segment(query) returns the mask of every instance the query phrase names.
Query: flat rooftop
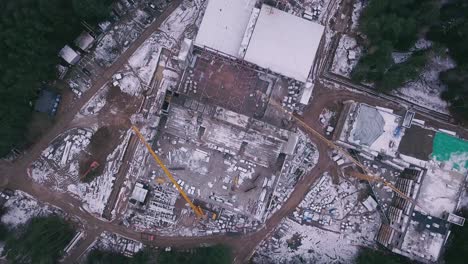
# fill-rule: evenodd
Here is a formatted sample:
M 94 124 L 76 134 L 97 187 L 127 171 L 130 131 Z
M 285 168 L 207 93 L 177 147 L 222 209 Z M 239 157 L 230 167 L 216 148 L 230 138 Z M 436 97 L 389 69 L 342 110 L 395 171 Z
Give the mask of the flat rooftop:
M 429 162 L 425 178 L 422 183 L 418 200 L 424 211 L 433 216 L 441 218 L 444 218 L 444 214 L 453 213 L 456 208 L 461 190 L 464 184 L 465 176 L 459 172 L 442 169 L 437 165 Z
M 468 141 L 462 139 L 442 132 L 437 132 L 434 139 L 433 150 L 433 157 L 438 161 L 443 163 L 448 169 L 458 171 L 465 174 L 468 170 Z
M 199 31 L 195 40 L 195 45 L 204 48 L 204 47 L 224 53 L 234 57 L 238 57 L 239 50 L 252 12 L 256 1 L 254 0 L 209 0 Z
M 398 148 L 398 152 L 402 154 L 426 161 L 429 160 L 431 155 L 433 151 L 433 143 L 434 139 L 435 131 L 427 129 L 417 125 L 413 125 L 409 128 L 405 128 L 405 133 Z
M 362 146 L 370 151 L 384 153 L 390 156 L 396 156 L 396 153 L 405 129 L 400 127 L 401 117 L 385 109 L 375 107 L 364 104 L 358 104 L 358 105 L 350 134 L 347 141 L 357 145 Z
M 410 222 L 408 229 L 403 241 L 401 248 L 401 252 L 397 252 L 402 254 L 413 258 L 416 256 L 420 258 L 432 261 L 437 261 L 439 257 L 441 250 L 445 243 L 445 234 L 440 234 L 440 233 L 431 231 L 430 228 L 426 228 L 425 226 L 421 227 L 421 223 L 413 218 Z
M 318 47 L 324 31 L 324 27 L 320 25 L 264 4 L 261 8 L 260 13 L 247 49 L 244 59 L 261 67 L 302 82 L 306 82 L 314 61 Z
M 313 65 L 317 50 L 324 32 L 324 26 L 280 10 L 264 4 L 261 9 L 255 8 L 256 0 L 209 0 L 200 28 L 194 43 L 198 47 L 216 51 L 228 56 L 244 60 L 281 75 L 302 82 L 306 82 Z

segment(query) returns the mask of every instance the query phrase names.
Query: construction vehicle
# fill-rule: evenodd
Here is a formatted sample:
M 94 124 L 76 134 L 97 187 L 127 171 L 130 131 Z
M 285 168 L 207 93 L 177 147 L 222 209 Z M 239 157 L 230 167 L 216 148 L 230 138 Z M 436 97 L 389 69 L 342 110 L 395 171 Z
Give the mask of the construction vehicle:
M 158 177 L 154 180 L 160 185 L 165 183 L 165 179 L 161 177 Z
M 83 179 L 87 177 L 91 172 L 96 170 L 100 165 L 97 161 L 93 161 L 90 165 L 88 169 L 86 171 L 82 176 Z
M 181 195 L 190 206 L 197 216 L 199 218 L 205 219 L 206 217 L 203 211 L 199 206 L 195 206 L 191 200 L 190 200 L 185 192 L 177 182 L 159 157 L 154 151 L 145 139 L 139 130 L 136 126 L 132 126 L 132 130 L 133 130 L 140 140 L 146 147 L 156 162 L 161 168 L 179 192 Z

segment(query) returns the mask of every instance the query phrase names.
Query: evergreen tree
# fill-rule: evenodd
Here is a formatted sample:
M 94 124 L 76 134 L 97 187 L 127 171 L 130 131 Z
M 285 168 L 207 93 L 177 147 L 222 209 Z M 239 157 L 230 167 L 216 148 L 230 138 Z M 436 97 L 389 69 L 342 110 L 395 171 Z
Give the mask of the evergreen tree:
M 0 5 L 0 97 L 2 101 L 0 105 L 0 156 L 7 154 L 12 147 L 25 145 L 25 132 L 32 113 L 32 106 L 42 82 L 55 79 L 55 67 L 60 61 L 57 55 L 59 51 L 64 45 L 73 41 L 78 35 L 82 29 L 81 20 L 90 18 L 91 22 L 96 19 L 105 17 L 109 10 L 110 0 L 81 0 L 77 1 L 63 0 L 2 0 Z
M 20 264 L 25 263 L 56 263 L 60 256 L 62 251 L 71 240 L 74 234 L 74 231 L 70 224 L 66 222 L 61 218 L 57 216 L 50 216 L 48 217 L 39 217 L 31 219 L 27 225 L 18 229 L 16 233 L 9 236 L 6 241 L 4 251 L 6 253 L 7 259 L 10 263 L 16 263 Z
M 465 223 L 465 225 L 461 227 L 456 225 L 453 225 L 451 234 L 449 238 L 448 246 L 446 250 L 443 258 L 444 258 L 446 264 L 461 264 L 466 263 L 466 257 L 468 254 L 468 240 L 466 239 L 468 236 L 468 227 Z M 468 215 L 468 210 L 465 209 L 461 215 L 466 218 Z
M 449 102 L 451 111 L 458 117 L 468 120 L 468 60 L 465 58 L 468 58 L 468 2 L 463 0 L 448 1 L 441 9 L 440 16 L 440 21 L 432 27 L 427 36 L 432 40 L 441 43 L 447 47 L 450 55 L 457 63 L 457 67 L 441 73 L 439 77 L 442 82 L 447 85 L 447 90 L 442 94 L 442 98 Z
M 403 257 L 386 251 L 376 250 L 368 248 L 361 248 L 357 257 L 355 261 L 356 264 L 408 264 L 412 262 L 408 259 Z
M 427 58 L 427 52 L 414 52 L 408 60 L 398 64 L 394 63 L 391 54 L 395 51 L 407 51 L 414 45 L 421 33 L 432 24 L 438 13 L 436 1 L 428 0 L 370 0 L 369 4 L 364 10 L 360 18 L 359 25 L 359 29 L 366 37 L 364 42 L 365 46 L 365 53 L 361 58 L 351 74 L 351 78 L 358 82 L 367 82 L 374 83 L 378 90 L 383 91 L 390 91 L 399 87 L 406 82 L 416 78 L 422 70 Z
M 89 22 L 94 23 L 106 18 L 111 10 L 110 6 L 113 0 L 73 0 L 73 6 L 79 16 L 83 19 Z

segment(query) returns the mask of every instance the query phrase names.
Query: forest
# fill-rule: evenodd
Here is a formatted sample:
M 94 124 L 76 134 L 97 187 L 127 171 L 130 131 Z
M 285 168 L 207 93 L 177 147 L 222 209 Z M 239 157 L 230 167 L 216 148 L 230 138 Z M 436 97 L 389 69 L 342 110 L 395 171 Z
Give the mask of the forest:
M 450 111 L 459 119 L 468 120 L 468 64 L 466 60 L 468 53 L 468 2 L 463 0 L 446 1 L 443 6 L 439 6 L 440 1 L 430 0 L 371 0 L 361 15 L 359 22 L 359 30 L 364 36 L 362 41 L 364 46 L 365 52 L 350 75 L 355 82 L 373 83 L 378 90 L 386 92 L 399 88 L 405 83 L 418 77 L 426 64 L 430 53 L 436 52 L 434 48 L 414 49 L 415 42 L 422 37 L 433 41 L 438 53 L 444 47 L 448 48 L 448 54 L 457 62 L 457 67 L 441 73 L 439 78 L 447 86 L 447 90 L 442 94 L 442 98 L 450 103 Z M 392 52 L 398 52 L 408 54 L 408 59 L 397 63 L 392 58 Z
M 12 147 L 21 147 L 25 145 L 25 135 L 32 113 L 33 105 L 38 92 L 44 82 L 55 80 L 55 67 L 60 61 L 57 54 L 64 45 L 74 40 L 82 30 L 81 22 L 85 21 L 92 24 L 107 16 L 112 0 L 2 0 L 0 4 L 0 61 L 0 97 L 2 101 L 0 105 L 0 156 L 6 155 Z
M 88 255 L 87 264 L 105 264 L 109 263 L 118 264 L 145 264 L 149 263 L 170 264 L 230 264 L 232 260 L 231 252 L 229 248 L 219 245 L 208 247 L 202 247 L 183 251 L 175 250 L 170 251 L 160 250 L 159 251 L 148 249 L 139 252 L 131 258 L 126 257 L 120 254 L 108 251 L 94 250 Z
M 382 264 L 408 264 L 413 263 L 409 259 L 395 254 L 388 251 L 384 249 L 380 250 L 376 250 L 368 248 L 361 248 L 355 261 L 355 264 L 377 264 L 375 263 Z
M 468 30 L 468 1 L 464 0 L 453 0 L 446 3 L 440 10 L 440 17 L 437 24 L 433 25 L 428 33 L 428 38 L 442 44 L 448 48 L 450 56 L 456 61 L 457 67 L 441 73 L 439 76 L 442 82 L 446 84 L 448 89 L 442 94 L 442 98 L 450 102 L 451 111 L 458 117 L 468 120 Z
M 408 52 L 414 45 L 425 28 L 433 23 L 433 19 L 438 16 L 438 9 L 436 5 L 436 1 L 420 0 L 371 0 L 361 15 L 359 23 L 359 31 L 365 35 L 364 41 L 365 53 L 354 69 L 351 75 L 352 79 L 359 82 L 374 83 L 379 90 L 384 91 L 389 91 L 398 88 L 405 82 L 418 76 L 427 61 L 427 50 L 421 50 L 411 53 L 408 59 L 400 63 L 395 63 L 392 58 L 392 52 Z
M 32 219 L 25 224 L 11 230 L 2 224 L 0 227 L 3 231 L 0 240 L 5 242 L 3 253 L 8 261 L 13 264 L 32 263 L 56 263 L 61 256 L 63 250 L 73 237 L 75 232 L 73 227 L 68 222 L 57 216 L 50 216 L 46 217 L 37 217 Z

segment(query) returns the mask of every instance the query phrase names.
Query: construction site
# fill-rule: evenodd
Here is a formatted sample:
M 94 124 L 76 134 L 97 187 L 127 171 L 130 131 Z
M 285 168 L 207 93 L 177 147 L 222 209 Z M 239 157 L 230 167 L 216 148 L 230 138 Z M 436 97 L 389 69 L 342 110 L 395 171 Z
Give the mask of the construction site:
M 347 148 L 360 163 L 364 165 L 374 178 L 368 176 L 361 178 L 369 181 L 374 196 L 382 212 L 383 222 L 376 238 L 377 242 L 395 252 L 420 261 L 437 261 L 450 233 L 449 228 L 451 224 L 464 225 L 464 219 L 456 215 L 463 197 L 463 191 L 467 175 L 466 153 L 459 150 L 466 149 L 467 143 L 458 137 L 454 132 L 431 127 L 415 117 L 415 113 L 410 111 L 398 113 L 390 109 L 352 102 L 346 102 L 338 122 L 335 137 L 337 144 Z M 347 173 L 359 177 L 359 172 L 349 172 Z
M 183 20 L 178 38 L 182 44 L 177 56 L 169 57 L 175 46 L 172 40 L 158 33 L 144 44 L 129 60 L 129 65 L 112 76 L 113 82 L 107 85 L 88 102 L 74 119 L 76 125 L 87 128 L 67 131 L 55 141 L 30 168 L 30 174 L 33 179 L 58 191 L 71 193 L 81 200 L 85 209 L 97 216 L 111 220 L 122 218 L 124 225 L 140 232 L 156 232 L 166 235 L 202 235 L 217 233 L 252 231 L 262 226 L 266 219 L 286 201 L 299 180 L 315 167 L 319 154 L 316 146 L 292 119 L 291 113 L 306 105 L 310 96 L 310 86 L 305 84 L 308 71 L 300 78 L 281 69 L 277 72 L 268 71 L 254 64 L 197 44 L 203 41 L 203 34 L 192 41 L 191 23 L 200 23 L 201 31 L 206 29 L 197 13 L 202 6 L 187 4 L 186 8 L 176 12 L 168 21 Z M 251 23 L 255 23 L 260 11 L 251 0 Z M 211 19 L 209 4 L 204 19 Z M 270 12 L 286 16 L 278 9 Z M 236 37 L 240 38 L 245 32 L 238 32 Z M 243 12 L 243 7 L 238 6 L 237 12 Z M 121 103 L 125 100 L 133 103 L 127 105 Z M 313 56 L 306 63 L 312 65 Z M 134 124 L 131 130 L 127 127 L 130 123 Z M 294 17 L 292 21 L 303 22 Z
M 464 218 L 457 215 L 462 203 L 468 169 L 468 144 L 463 135 L 448 129 L 409 108 L 362 95 L 357 96 L 346 89 L 328 88 L 317 75 L 324 58 L 318 53 L 329 44 L 324 23 L 334 6 L 330 1 L 305 1 L 304 8 L 281 9 L 281 0 L 274 6 L 252 0 L 211 0 L 207 1 L 181 1 L 160 23 L 157 30 L 132 49 L 120 66 L 79 108 L 61 132 L 49 141 L 27 165 L 28 177 L 38 185 L 67 196 L 75 211 L 92 216 L 112 228 L 96 234 L 89 230 L 82 233 L 89 246 L 79 253 L 81 258 L 92 246 L 106 248 L 131 256 L 146 245 L 157 246 L 190 243 L 208 244 L 212 241 L 244 245 L 252 237 L 253 263 L 292 263 L 300 258 L 313 263 L 352 263 L 361 246 L 377 249 L 380 245 L 395 253 L 426 263 L 437 262 L 454 225 L 464 225 Z M 105 39 L 117 31 L 107 31 L 88 52 L 84 63 L 100 68 L 110 66 L 119 56 L 101 56 L 99 52 L 113 49 Z M 77 101 L 92 88 L 79 72 L 72 70 L 66 78 Z M 128 37 L 135 38 L 144 31 L 142 27 Z M 125 52 L 129 44 L 122 44 L 119 53 Z

